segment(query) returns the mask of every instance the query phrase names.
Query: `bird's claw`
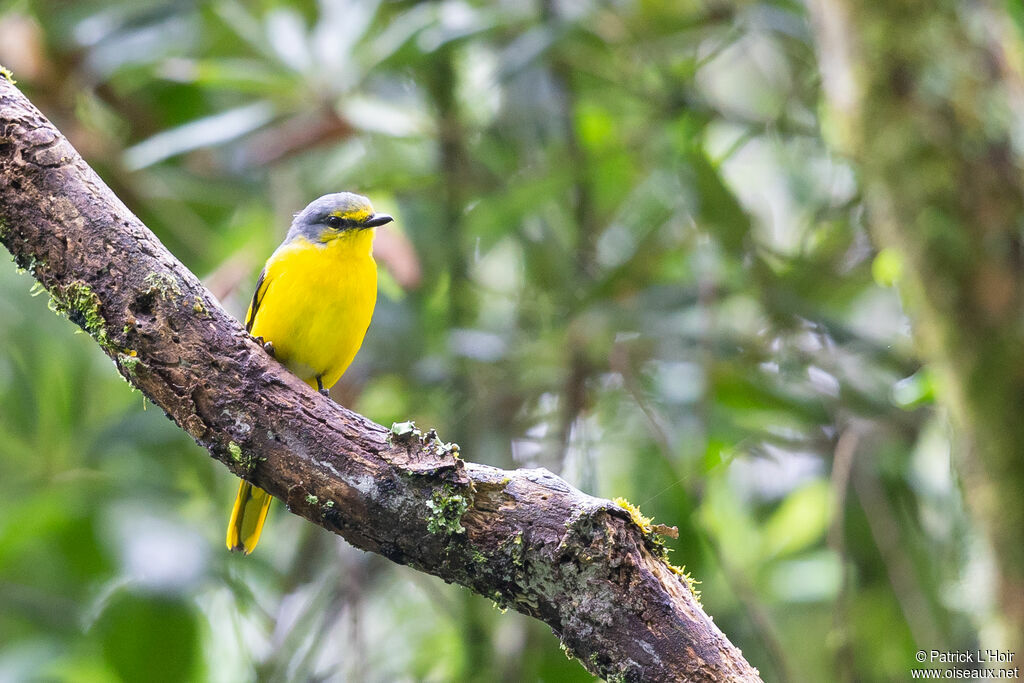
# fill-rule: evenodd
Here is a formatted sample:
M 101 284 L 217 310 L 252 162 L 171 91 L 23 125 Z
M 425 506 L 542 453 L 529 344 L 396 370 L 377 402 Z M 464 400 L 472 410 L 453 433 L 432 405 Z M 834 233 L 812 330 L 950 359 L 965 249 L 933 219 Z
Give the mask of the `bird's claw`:
M 262 347 L 266 353 L 272 357 L 276 357 L 273 342 L 267 341 L 261 336 L 252 336 L 250 335 L 252 339 Z
M 318 390 L 319 393 L 326 397 L 330 397 L 330 393 L 328 388 L 322 388 Z

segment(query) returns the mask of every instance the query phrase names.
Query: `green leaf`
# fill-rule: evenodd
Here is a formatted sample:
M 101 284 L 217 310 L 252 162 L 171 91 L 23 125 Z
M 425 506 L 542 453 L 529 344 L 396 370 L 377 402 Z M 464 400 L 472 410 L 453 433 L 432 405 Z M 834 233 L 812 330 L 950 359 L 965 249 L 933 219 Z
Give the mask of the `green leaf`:
M 700 199 L 700 218 L 713 226 L 715 234 L 726 248 L 732 251 L 740 250 L 750 228 L 750 219 L 731 190 L 727 187 L 718 170 L 701 150 L 690 154 L 689 161 L 695 177 L 697 195 Z
M 111 667 L 125 681 L 148 681 L 152 683 L 199 680 L 199 627 L 194 609 L 184 601 L 164 596 L 147 596 L 123 593 L 114 598 L 102 614 L 96 626 L 99 632 L 104 656 Z
M 896 285 L 902 275 L 903 267 L 903 259 L 901 254 L 896 250 L 892 248 L 883 248 L 873 260 L 871 269 L 873 277 L 876 283 L 884 287 L 891 287 Z
M 789 494 L 762 527 L 763 554 L 768 557 L 792 554 L 811 546 L 823 538 L 832 517 L 833 507 L 831 490 L 827 481 L 819 480 L 806 485 Z
M 260 101 L 194 120 L 178 127 L 163 131 L 131 147 L 124 152 L 124 163 L 129 169 L 138 170 L 160 162 L 174 156 L 200 148 L 224 143 L 256 130 L 273 120 L 275 116 L 275 108 L 270 102 Z

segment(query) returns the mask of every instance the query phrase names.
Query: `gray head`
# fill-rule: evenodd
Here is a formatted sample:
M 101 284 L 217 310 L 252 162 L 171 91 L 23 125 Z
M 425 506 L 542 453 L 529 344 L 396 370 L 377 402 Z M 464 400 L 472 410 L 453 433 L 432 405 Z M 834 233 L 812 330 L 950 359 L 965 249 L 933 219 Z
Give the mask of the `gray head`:
M 365 196 L 346 192 L 325 195 L 313 201 L 301 212 L 295 216 L 285 241 L 290 241 L 301 236 L 311 242 L 327 242 L 340 236 L 383 225 L 393 220 L 391 216 L 374 212 L 373 207 Z

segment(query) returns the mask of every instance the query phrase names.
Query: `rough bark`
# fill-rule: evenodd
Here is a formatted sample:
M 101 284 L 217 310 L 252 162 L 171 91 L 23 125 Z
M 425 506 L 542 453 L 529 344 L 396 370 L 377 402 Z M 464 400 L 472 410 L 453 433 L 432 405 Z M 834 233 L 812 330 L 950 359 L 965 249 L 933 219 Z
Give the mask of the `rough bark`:
M 0 78 L 0 239 L 18 262 L 49 290 L 54 306 L 89 333 L 114 361 L 120 373 L 232 472 L 257 484 L 288 504 L 290 511 L 341 536 L 355 546 L 463 586 L 549 624 L 570 652 L 593 673 L 615 680 L 756 681 L 759 676 L 699 606 L 683 578 L 662 558 L 656 536 L 627 510 L 611 502 L 587 496 L 545 470 L 507 471 L 463 461 L 456 446 L 406 427 L 385 428 L 330 401 L 305 386 L 264 353 L 203 286 L 110 191 L 57 130 L 6 79 Z
M 1005 647 L 1018 651 L 1024 644 L 1024 461 L 1024 268 L 1021 240 L 1024 216 L 1018 122 L 1021 114 L 1020 41 L 1013 24 L 999 6 L 982 2 L 891 0 L 810 0 L 828 110 L 825 118 L 832 141 L 857 164 L 869 210 L 869 225 L 876 242 L 900 255 L 904 267 L 900 287 L 915 322 L 915 337 L 938 377 L 939 393 L 958 427 L 958 463 L 968 503 L 991 543 L 999 571 L 999 607 L 1005 618 Z

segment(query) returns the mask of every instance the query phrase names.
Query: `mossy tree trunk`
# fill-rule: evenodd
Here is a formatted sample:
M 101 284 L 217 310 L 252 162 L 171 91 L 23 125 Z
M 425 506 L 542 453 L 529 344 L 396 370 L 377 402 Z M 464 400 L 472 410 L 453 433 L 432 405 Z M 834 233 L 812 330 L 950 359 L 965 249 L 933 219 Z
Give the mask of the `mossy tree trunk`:
M 900 288 L 914 321 L 918 345 L 935 372 L 941 399 L 948 407 L 958 430 L 958 464 L 968 502 L 980 527 L 986 531 L 998 562 L 1000 604 L 1005 617 L 1007 645 L 1019 652 L 1024 643 L 1024 334 L 1024 265 L 1020 241 L 1024 224 L 1019 122 L 1021 117 L 1020 40 L 1014 26 L 996 4 L 952 0 L 924 3 L 909 0 L 810 0 L 826 102 L 824 122 L 833 143 L 856 162 L 869 211 L 868 222 L 878 246 L 894 249 L 903 265 Z
M 355 546 L 463 586 L 550 625 L 569 652 L 594 673 L 613 680 L 757 681 L 759 676 L 699 606 L 684 577 L 666 561 L 658 536 L 636 511 L 583 494 L 543 469 L 506 471 L 461 460 L 457 447 L 407 424 L 385 429 L 314 392 L 265 354 L 203 286 L 110 191 L 48 120 L 5 78 L 0 78 L 0 242 L 51 294 L 55 307 L 88 332 L 114 361 L 119 371 L 217 460 L 288 504 L 290 511 L 345 538 Z

